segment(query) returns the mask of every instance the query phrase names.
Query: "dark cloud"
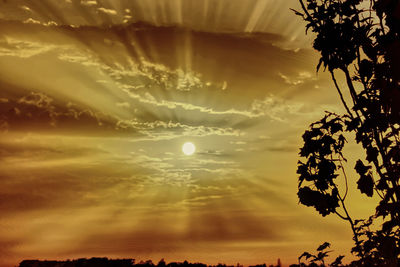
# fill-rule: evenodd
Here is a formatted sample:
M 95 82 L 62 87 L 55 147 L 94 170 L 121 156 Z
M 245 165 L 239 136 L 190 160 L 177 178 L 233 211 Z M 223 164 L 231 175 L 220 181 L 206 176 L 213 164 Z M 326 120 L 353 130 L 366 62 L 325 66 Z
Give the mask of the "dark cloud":
M 293 34 L 293 30 L 301 20 L 294 17 L 289 10 L 299 4 L 293 0 L 277 3 L 273 1 L 248 0 L 244 2 L 234 2 L 227 0 L 216 0 L 206 1 L 188 0 L 183 2 L 167 1 L 161 5 L 155 0 L 142 1 L 134 0 L 122 0 L 116 5 L 114 1 L 106 0 L 97 1 L 93 0 L 63 0 L 59 1 L 49 0 L 44 0 L 38 3 L 29 1 L 21 0 L 10 1 L 4 0 L 2 4 L 3 17 L 10 20 L 25 21 L 30 18 L 42 23 L 53 21 L 60 25 L 89 25 L 93 26 L 123 24 L 144 21 L 158 25 L 177 25 L 198 30 L 218 32 L 224 31 L 241 32 L 280 32 L 285 31 L 286 34 Z M 105 13 L 98 10 L 113 10 Z M 277 8 L 281 12 L 276 12 Z
M 60 159 L 65 158 L 91 156 L 102 155 L 107 155 L 108 152 L 98 148 L 86 147 L 67 147 L 63 146 L 59 147 L 46 143 L 34 143 L 18 142 L 0 141 L 0 158 L 23 158 L 44 159 L 42 160 L 51 159 Z
M 106 203 L 112 203 L 119 202 L 118 194 L 134 192 L 136 186 L 144 181 L 140 178 L 136 179 L 134 176 L 130 175 L 132 168 L 128 168 L 114 164 L 120 170 L 114 171 L 109 168 L 87 168 L 76 166 L 69 166 L 70 171 L 68 173 L 47 168 L 39 170 L 30 168 L 20 171 L 13 169 L 9 171 L 0 170 L 0 179 L 2 186 L 0 193 L 0 211 L 3 215 L 18 214 L 35 211 L 39 211 L 50 214 L 58 210 L 65 210 L 72 209 L 87 208 Z M 123 190 L 120 189 L 118 193 L 114 192 L 115 188 L 126 188 Z
M 14 266 L 18 263 L 14 260 L 15 258 L 15 248 L 16 248 L 23 243 L 19 240 L 14 239 L 14 240 L 8 238 L 2 237 L 2 239 L 0 239 L 0 267 L 5 267 Z M 0 226 L 9 230 L 12 230 L 10 226 L 3 224 L 0 220 Z
M 225 210 L 220 212 L 203 212 L 199 214 L 191 214 L 190 219 L 189 231 L 186 237 L 191 241 L 223 242 L 246 241 L 275 240 L 283 237 L 274 229 L 278 223 L 277 223 L 276 218 L 271 217 L 267 218 L 262 218 L 251 213 L 241 212 L 230 212 Z
M 116 132 L 116 126 L 118 119 L 106 115 L 100 112 L 92 111 L 90 108 L 53 98 L 44 93 L 31 91 L 19 88 L 10 84 L 2 83 L 0 85 L 4 90 L 1 92 L 0 97 L 5 101 L 0 101 L 0 125 L 3 131 L 22 131 L 26 130 L 35 131 L 49 131 L 58 132 L 62 131 L 65 133 L 74 134 L 104 135 L 112 132 Z M 132 128 L 129 134 L 134 133 Z M 124 134 L 122 130 L 120 134 Z
M 118 195 L 123 192 L 131 194 L 137 190 L 137 186 L 144 182 L 142 166 L 127 163 L 123 160 L 103 150 L 90 147 L 75 147 L 51 145 L 28 143 L 24 142 L 18 143 L 10 143 L 0 142 L 0 149 L 0 182 L 2 186 L 0 190 L 0 212 L 5 215 L 35 211 L 39 210 L 51 214 L 53 210 L 66 209 L 86 208 L 101 203 L 120 201 Z M 106 158 L 99 167 L 95 161 Z M 119 188 L 117 193 L 114 188 Z
M 105 65 L 115 67 L 116 62 L 129 69 L 128 59 L 132 59 L 138 63 L 144 58 L 151 62 L 162 64 L 172 69 L 181 68 L 186 71 L 190 68 L 197 73 L 201 73 L 203 80 L 222 84 L 226 80 L 229 96 L 222 90 L 213 93 L 223 96 L 231 97 L 237 93 L 251 97 L 259 98 L 264 96 L 263 86 L 267 92 L 281 92 L 286 83 L 281 79 L 280 73 L 290 76 L 296 76 L 305 71 L 315 73 L 314 68 L 310 69 L 309 59 L 315 59 L 314 53 L 310 50 L 301 50 L 296 52 L 280 48 L 275 43 L 282 42 L 286 39 L 278 34 L 260 33 L 249 34 L 237 33 L 215 33 L 196 31 L 184 28 L 168 26 L 158 27 L 143 23 L 137 23 L 126 25 L 117 25 L 109 27 L 82 27 L 74 28 L 66 26 L 58 26 L 46 27 L 39 25 L 28 25 L 2 21 L 0 25 L 0 30 L 6 35 L 13 36 L 16 32 L 24 34 L 26 39 L 35 40 L 34 35 L 29 36 L 28 32 L 41 32 L 39 41 L 55 44 L 63 44 L 63 38 L 55 39 L 51 36 L 56 32 L 71 37 L 100 58 Z M 123 50 L 110 52 L 110 43 L 122 45 Z M 131 82 L 128 77 L 122 75 L 120 82 Z M 182 51 L 188 51 L 189 58 L 182 58 Z M 189 60 L 190 66 L 184 64 Z
M 138 225 L 136 229 L 132 231 L 124 231 L 111 233 L 106 229 L 97 232 L 87 236 L 75 247 L 81 248 L 81 251 L 88 251 L 93 254 L 109 253 L 121 255 L 151 255 L 158 254 L 171 256 L 171 254 L 187 249 L 191 250 L 212 244 L 222 246 L 233 242 L 237 242 L 274 240 L 283 236 L 272 229 L 272 225 L 276 224 L 278 220 L 274 218 L 258 218 L 250 215 L 240 214 L 233 215 L 229 218 L 225 218 L 212 213 L 205 213 L 201 214 L 191 214 L 189 223 L 183 231 L 176 231 L 170 221 L 166 222 L 162 216 L 152 215 L 148 223 Z M 165 223 L 164 228 L 156 227 L 156 221 Z M 65 254 L 75 254 L 79 251 L 75 248 L 74 250 L 65 252 Z

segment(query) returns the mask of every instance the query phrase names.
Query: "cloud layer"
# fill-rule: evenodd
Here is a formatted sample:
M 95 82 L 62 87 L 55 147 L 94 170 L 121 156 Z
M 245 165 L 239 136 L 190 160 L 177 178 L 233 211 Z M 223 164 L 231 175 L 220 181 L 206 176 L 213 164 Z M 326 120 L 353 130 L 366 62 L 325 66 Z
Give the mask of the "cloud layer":
M 202 261 L 212 264 L 218 262 L 251 264 L 274 261 L 287 255 L 287 262 L 294 261 L 298 255 L 298 248 L 311 249 L 316 245 L 310 233 L 321 238 L 317 242 L 334 239 L 339 243 L 351 236 L 336 220 L 325 221 L 297 206 L 295 169 L 301 133 L 308 124 L 322 115 L 324 110 L 340 111 L 325 74 L 315 75 L 315 55 L 292 38 L 298 29 L 291 25 L 284 31 L 283 23 L 272 23 L 287 4 L 272 5 L 273 1 L 251 1 L 245 4 L 232 3 L 224 13 L 225 1 L 200 1 L 208 4 L 199 6 L 198 1 L 120 1 L 120 6 L 114 1 L 75 0 L 34 2 L 18 0 L 5 2 L 0 11 L 0 188 L 0 256 L 0 265 L 7 266 L 25 258 L 70 258 L 94 256 L 127 257 Z M 192 156 L 185 156 L 180 149 L 187 140 L 196 144 L 197 152 Z M 231 16 L 241 9 L 243 14 L 236 23 Z M 352 244 L 345 244 L 337 251 L 342 253 Z M 197 7 L 200 14 L 185 13 Z M 325 232 L 326 223 L 333 231 Z

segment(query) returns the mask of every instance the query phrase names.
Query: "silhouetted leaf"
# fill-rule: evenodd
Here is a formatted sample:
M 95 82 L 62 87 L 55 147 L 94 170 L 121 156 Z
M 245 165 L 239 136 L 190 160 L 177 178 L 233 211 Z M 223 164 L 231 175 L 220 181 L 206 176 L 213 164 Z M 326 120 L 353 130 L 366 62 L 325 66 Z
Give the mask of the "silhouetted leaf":
M 347 127 L 346 130 L 350 132 L 351 131 L 355 130 L 360 124 L 360 120 L 357 116 L 356 118 L 351 119 L 345 122 Z
M 388 189 L 388 185 L 385 179 L 383 178 L 381 178 L 378 182 L 376 187 L 377 187 L 378 190 L 386 190 Z
M 379 153 L 377 149 L 377 148 L 370 146 L 368 147 L 367 148 L 367 155 L 366 160 L 370 162 L 373 162 L 377 160 L 378 154 Z
M 360 191 L 370 197 L 374 196 L 373 195 L 373 189 L 374 183 L 371 175 L 369 174 L 363 175 L 365 174 L 361 175 L 360 174 L 360 178 L 357 182 L 358 186 L 357 187 Z
M 309 2 L 308 7 L 307 5 L 307 9 L 312 10 L 310 9 L 315 9 L 317 6 L 318 5 L 314 2 Z
M 339 134 L 338 141 L 338 145 L 336 149 L 337 151 L 335 152 L 340 152 L 344 146 L 345 142 L 347 141 L 345 137 L 341 134 L 340 136 Z
M 370 80 L 373 74 L 373 64 L 371 61 L 364 59 L 360 62 L 359 69 L 359 73 L 362 78 L 367 81 Z
M 329 252 L 330 251 L 322 251 L 320 252 L 319 252 L 316 258 L 316 260 L 322 261 L 323 260 L 328 256 Z
M 337 257 L 334 262 L 331 263 L 330 266 L 335 267 L 341 265 L 342 265 L 342 261 L 345 256 L 341 255 Z
M 312 257 L 314 256 L 312 255 L 311 254 L 307 252 L 303 252 L 303 254 L 301 254 L 298 258 L 300 261 L 302 258 L 306 258 L 306 260 L 307 260 Z
M 394 213 L 399 210 L 400 210 L 400 203 L 388 203 L 384 201 L 386 200 L 382 200 L 376 208 L 376 215 L 378 216 L 385 217 L 392 213 Z
M 298 196 L 301 204 L 308 206 L 314 206 L 317 201 L 318 201 L 320 192 L 314 191 L 308 187 L 303 187 L 298 190 Z
M 372 166 L 365 166 L 361 160 L 357 160 L 355 167 L 356 172 L 361 175 L 362 175 L 366 174 L 371 167 Z
M 325 242 L 317 248 L 317 251 L 321 251 L 326 249 L 326 248 L 330 247 L 330 243 L 326 242 Z
M 386 148 L 390 146 L 393 142 L 388 138 L 384 138 L 381 143 L 383 148 Z
M 330 126 L 330 128 L 331 134 L 334 134 L 340 131 L 342 131 L 343 127 L 341 123 L 333 122 L 335 123 L 331 123 Z
M 373 46 L 370 41 L 368 42 L 364 42 L 364 45 L 363 43 L 362 48 L 364 52 L 370 59 L 375 60 L 377 56 L 377 52 L 375 48 Z
M 384 222 L 382 225 L 382 230 L 385 232 L 390 233 L 395 226 L 396 226 L 396 223 L 393 221 L 386 221 L 388 222 Z
M 397 162 L 400 162 L 400 148 L 397 146 L 393 147 L 392 147 L 389 152 L 388 155 L 391 159 Z
M 358 219 L 354 221 L 355 226 L 356 225 L 364 221 L 365 220 L 362 220 Z

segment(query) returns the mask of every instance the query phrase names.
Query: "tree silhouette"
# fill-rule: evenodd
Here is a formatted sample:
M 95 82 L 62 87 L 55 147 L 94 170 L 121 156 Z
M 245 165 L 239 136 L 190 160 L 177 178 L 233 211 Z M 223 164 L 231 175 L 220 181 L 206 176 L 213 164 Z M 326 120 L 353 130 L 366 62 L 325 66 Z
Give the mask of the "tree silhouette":
M 316 35 L 312 47 L 319 52 L 321 57 L 317 66 L 317 72 L 322 66 L 328 70 L 346 112 L 342 114 L 327 113 L 320 121 L 313 123 L 303 136 L 304 144 L 299 155 L 307 160 L 298 162 L 299 185 L 298 196 L 301 204 L 314 207 L 322 216 L 334 213 L 350 223 L 355 244 L 352 252 L 360 258 L 359 263 L 372 266 L 398 266 L 400 251 L 400 138 L 399 134 L 400 124 L 400 0 L 299 0 L 303 11 L 293 11 L 307 22 L 306 31 L 310 30 Z M 341 151 L 346 142 L 343 132 L 354 133 L 355 139 L 365 150 L 365 160 L 359 159 L 354 167 L 358 176 L 356 184 L 361 193 L 371 198 L 375 192 L 380 200 L 376 205 L 376 213 L 366 220 L 352 220 L 344 204 L 347 194 L 347 178 L 344 166 L 346 160 Z M 340 193 L 336 181 L 340 172 L 346 180 L 346 188 L 344 193 Z M 341 89 L 336 79 L 337 73 L 343 73 L 347 85 Z M 375 222 L 380 224 L 373 228 Z M 346 92 L 350 101 L 346 100 Z

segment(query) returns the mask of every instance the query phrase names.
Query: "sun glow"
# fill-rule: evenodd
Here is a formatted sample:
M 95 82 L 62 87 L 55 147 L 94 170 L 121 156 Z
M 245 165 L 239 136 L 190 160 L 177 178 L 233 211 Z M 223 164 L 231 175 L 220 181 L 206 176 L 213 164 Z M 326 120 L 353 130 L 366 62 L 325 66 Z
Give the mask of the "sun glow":
M 195 152 L 196 148 L 194 144 L 190 142 L 187 142 L 183 144 L 182 149 L 182 150 L 184 154 L 190 156 L 188 155 L 193 155 Z

